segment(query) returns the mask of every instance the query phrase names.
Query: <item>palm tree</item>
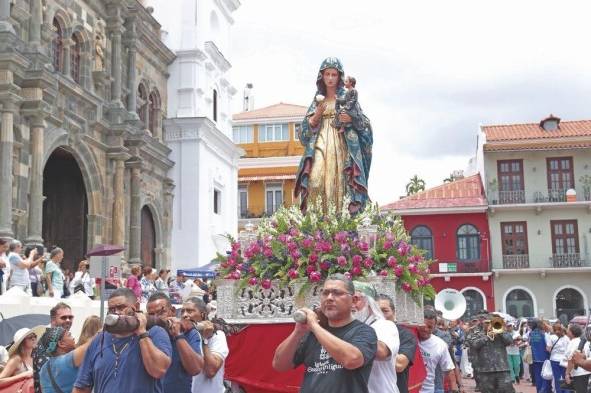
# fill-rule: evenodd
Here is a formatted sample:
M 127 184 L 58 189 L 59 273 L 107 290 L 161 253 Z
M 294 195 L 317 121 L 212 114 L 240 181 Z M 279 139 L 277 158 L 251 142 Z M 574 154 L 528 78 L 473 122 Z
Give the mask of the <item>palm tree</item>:
M 425 186 L 426 184 L 424 180 L 418 177 L 418 175 L 414 175 L 407 184 L 406 187 L 407 196 L 412 195 L 425 190 Z
M 443 181 L 445 183 L 450 183 L 455 181 L 456 179 L 456 177 L 452 172 L 447 179 L 446 177 Z

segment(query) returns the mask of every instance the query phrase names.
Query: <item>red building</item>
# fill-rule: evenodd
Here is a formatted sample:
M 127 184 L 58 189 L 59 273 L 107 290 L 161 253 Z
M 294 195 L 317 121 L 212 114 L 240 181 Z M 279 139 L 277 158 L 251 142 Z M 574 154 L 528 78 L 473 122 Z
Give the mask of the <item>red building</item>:
M 432 188 L 381 207 L 385 211 L 391 211 L 401 216 L 414 244 L 427 251 L 427 256 L 432 258 L 434 262 L 431 267 L 432 284 L 437 291 L 447 288 L 457 289 L 463 293 L 467 301 L 466 318 L 481 309 L 495 310 L 494 295 L 490 259 L 489 229 L 487 215 L 487 204 L 480 175 L 477 174 Z

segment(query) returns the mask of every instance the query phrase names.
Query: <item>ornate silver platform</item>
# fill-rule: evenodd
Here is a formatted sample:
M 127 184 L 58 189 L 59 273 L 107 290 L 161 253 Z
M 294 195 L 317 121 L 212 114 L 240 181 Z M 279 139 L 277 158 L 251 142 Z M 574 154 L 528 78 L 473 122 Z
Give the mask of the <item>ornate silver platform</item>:
M 319 294 L 320 284 L 312 285 L 300 295 L 301 289 L 304 283 L 296 280 L 285 287 L 279 287 L 278 282 L 274 282 L 272 287 L 268 289 L 248 286 L 243 288 L 238 288 L 238 282 L 234 280 L 216 280 L 217 290 L 217 316 L 230 323 L 251 324 L 293 323 L 292 313 L 300 307 L 313 307 L 319 305 Z M 373 277 L 367 279 L 380 294 L 387 294 L 395 301 L 397 322 L 412 324 L 422 323 L 423 318 L 423 310 L 422 303 L 418 304 L 411 296 L 401 290 L 397 290 L 393 279 L 386 279 L 379 277 Z

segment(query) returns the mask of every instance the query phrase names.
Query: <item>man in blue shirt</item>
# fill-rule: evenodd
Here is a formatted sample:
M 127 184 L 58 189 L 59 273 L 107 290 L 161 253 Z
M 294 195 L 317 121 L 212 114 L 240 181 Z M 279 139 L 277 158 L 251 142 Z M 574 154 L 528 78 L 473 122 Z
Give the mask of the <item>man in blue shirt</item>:
M 534 377 L 533 375 L 536 386 L 537 393 L 549 393 L 551 389 L 550 386 L 550 381 L 542 378 L 541 373 L 543 364 L 545 360 L 549 359 L 549 353 L 547 350 L 547 342 L 543 324 L 538 319 L 534 319 L 529 324 L 532 330 L 529 336 L 529 342 L 532 352 Z
M 155 326 L 146 331 L 147 318 L 144 314 L 136 313 L 139 308 L 135 294 L 129 288 L 119 288 L 110 295 L 108 302 L 108 310 L 109 314 L 126 315 L 136 315 L 139 321 L 139 326 L 135 331 L 124 333 L 111 333 L 103 331 L 93 340 L 87 352 L 75 382 L 73 393 L 110 393 L 114 392 L 137 393 L 164 393 L 161 381 L 170 365 L 172 349 L 167 332 L 159 326 Z
M 204 362 L 201 350 L 201 336 L 194 326 L 194 322 L 190 319 L 188 314 L 184 311 L 181 320 L 175 318 L 176 311 L 172 305 L 168 296 L 161 291 L 150 296 L 146 307 L 148 315 L 151 316 L 169 320 L 170 327 L 168 332 L 172 346 L 172 362 L 163 380 L 164 393 L 190 393 L 191 389 L 192 377 L 200 373 L 202 370 Z

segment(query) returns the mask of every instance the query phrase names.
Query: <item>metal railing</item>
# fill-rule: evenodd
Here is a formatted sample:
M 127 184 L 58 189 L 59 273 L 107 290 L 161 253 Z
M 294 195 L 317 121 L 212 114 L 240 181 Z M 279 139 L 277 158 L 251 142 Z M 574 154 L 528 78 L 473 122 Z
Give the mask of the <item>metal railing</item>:
M 557 268 L 577 267 L 581 267 L 586 266 L 585 261 L 581 259 L 580 253 L 572 253 L 570 254 L 553 254 L 550 260 L 552 267 Z
M 502 204 L 512 204 L 525 203 L 525 191 L 523 190 L 517 190 L 513 191 L 499 191 L 499 203 Z
M 503 255 L 503 269 L 516 269 L 529 268 L 529 254 L 521 254 L 519 255 Z
M 525 190 L 501 191 L 488 191 L 487 196 L 488 202 L 492 205 L 512 204 L 535 203 L 562 202 L 566 202 L 566 189 L 548 189 L 544 191 L 535 191 L 529 195 L 526 194 Z M 582 193 L 577 195 L 577 201 L 590 200 L 589 195 L 585 195 Z

